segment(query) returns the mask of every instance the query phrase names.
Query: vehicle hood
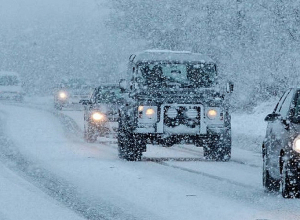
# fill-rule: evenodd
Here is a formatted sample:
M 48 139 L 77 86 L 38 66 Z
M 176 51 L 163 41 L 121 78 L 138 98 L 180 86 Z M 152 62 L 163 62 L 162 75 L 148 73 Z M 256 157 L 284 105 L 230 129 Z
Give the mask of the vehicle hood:
M 222 103 L 224 100 L 224 95 L 219 92 L 219 90 L 213 89 L 177 89 L 173 91 L 160 89 L 155 90 L 157 91 L 143 91 L 135 93 L 133 96 L 135 96 L 137 100 L 147 102 L 170 103 L 197 103 L 201 102 L 203 104 L 209 102 L 207 103 L 216 102 L 213 104 Z

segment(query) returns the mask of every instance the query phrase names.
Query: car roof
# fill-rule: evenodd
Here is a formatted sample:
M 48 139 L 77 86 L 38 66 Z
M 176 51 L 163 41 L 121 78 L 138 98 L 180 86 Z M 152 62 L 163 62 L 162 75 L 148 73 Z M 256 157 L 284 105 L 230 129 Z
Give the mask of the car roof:
M 192 62 L 211 63 L 215 63 L 211 58 L 202 54 L 198 53 L 193 53 L 189 51 L 181 51 L 161 50 L 145 50 L 145 51 L 134 54 L 132 54 L 129 58 L 131 62 L 139 63 L 140 62 L 166 61 L 185 62 Z

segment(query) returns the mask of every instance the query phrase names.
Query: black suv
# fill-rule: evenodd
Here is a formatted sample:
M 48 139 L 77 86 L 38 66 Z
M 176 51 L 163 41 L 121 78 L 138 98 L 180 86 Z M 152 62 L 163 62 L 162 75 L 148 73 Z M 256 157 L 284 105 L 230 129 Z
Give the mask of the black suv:
M 200 54 L 188 52 L 164 51 L 156 51 L 151 50 L 131 55 L 127 74 L 130 82 L 124 79 L 120 81 L 120 86 L 123 91 L 127 93 L 129 97 L 121 108 L 119 122 L 118 143 L 119 157 L 130 161 L 141 160 L 142 152 L 146 152 L 146 143 L 159 144 L 169 147 L 178 143 L 192 143 L 199 147 L 204 147 L 204 156 L 208 159 L 227 161 L 231 156 L 231 118 L 228 109 L 228 99 L 225 98 L 226 89 L 224 86 L 224 91 L 219 87 L 216 65 L 211 59 Z M 234 84 L 228 83 L 227 88 L 228 93 L 232 92 Z
M 103 85 L 94 89 L 94 90 L 89 100 L 83 100 L 79 101 L 84 105 L 84 137 L 87 142 L 95 142 L 98 136 L 103 136 L 107 134 L 116 133 L 118 126 L 117 122 L 118 118 L 119 107 L 122 102 L 122 95 L 120 89 L 118 85 Z
M 266 116 L 265 120 L 268 124 L 265 139 L 262 146 L 263 166 L 263 184 L 267 192 L 268 191 L 279 191 L 281 188 L 282 196 L 286 198 L 290 198 L 299 197 L 300 183 L 299 177 L 300 167 L 300 88 L 291 88 L 286 91 L 280 99 L 272 113 Z

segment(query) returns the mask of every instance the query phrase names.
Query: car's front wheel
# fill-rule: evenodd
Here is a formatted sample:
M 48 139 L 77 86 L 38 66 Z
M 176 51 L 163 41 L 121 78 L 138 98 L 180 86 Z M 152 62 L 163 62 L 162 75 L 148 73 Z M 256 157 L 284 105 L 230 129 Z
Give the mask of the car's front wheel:
M 265 156 L 264 154 L 263 159 L 263 185 L 266 191 L 273 192 L 278 192 L 280 188 L 280 180 L 275 179 L 270 176 L 269 171 L 267 168 L 266 154 Z
M 91 125 L 88 124 L 84 126 L 84 138 L 86 141 L 87 142 L 92 143 L 96 142 L 97 138 L 97 135 L 96 135 L 94 130 Z
M 299 191 L 297 181 L 297 174 L 296 169 L 293 169 L 292 165 L 290 162 L 285 161 L 283 164 L 281 175 L 281 192 L 283 197 L 286 198 L 294 198 L 299 197 Z

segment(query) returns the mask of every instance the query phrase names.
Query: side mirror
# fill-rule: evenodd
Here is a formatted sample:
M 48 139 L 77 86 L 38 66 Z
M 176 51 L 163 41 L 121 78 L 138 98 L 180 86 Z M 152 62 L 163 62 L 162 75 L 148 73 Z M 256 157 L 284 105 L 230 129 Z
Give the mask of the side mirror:
M 79 103 L 83 105 L 87 105 L 92 103 L 88 100 L 80 100 Z
M 228 93 L 232 93 L 234 89 L 234 84 L 231 82 L 227 82 L 226 87 L 226 92 Z
M 290 120 L 286 119 L 283 119 L 282 122 L 283 123 L 286 130 L 289 130 L 290 128 Z
M 127 80 L 123 79 L 121 79 L 119 83 L 119 87 L 122 93 L 125 93 L 126 92 L 128 88 L 128 84 Z
M 280 115 L 281 114 L 275 113 L 270 113 L 272 114 L 268 114 L 265 118 L 264 120 L 267 122 L 271 122 L 276 120 Z

